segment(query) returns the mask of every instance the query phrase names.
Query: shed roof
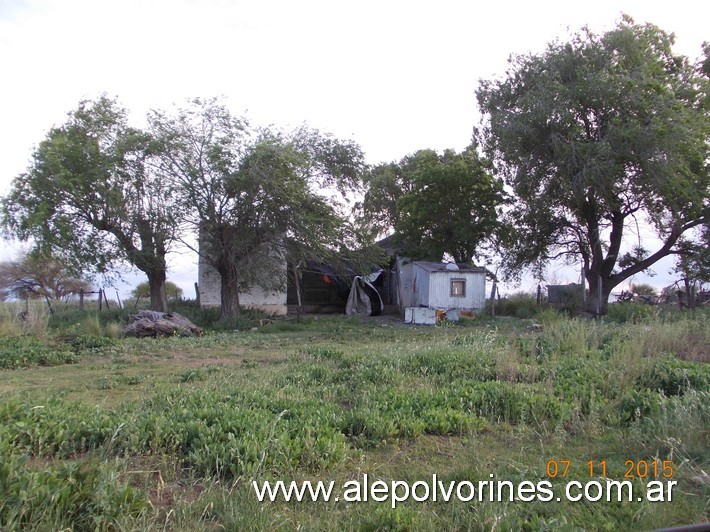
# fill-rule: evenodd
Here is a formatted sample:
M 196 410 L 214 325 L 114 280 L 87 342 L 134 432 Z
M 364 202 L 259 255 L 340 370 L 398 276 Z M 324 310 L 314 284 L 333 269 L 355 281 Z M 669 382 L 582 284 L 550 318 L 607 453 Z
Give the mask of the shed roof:
M 465 263 L 457 263 L 458 270 L 448 270 L 446 265 L 450 263 L 423 261 L 415 261 L 412 263 L 429 272 L 434 273 L 438 272 L 455 274 L 463 272 L 476 273 L 487 273 L 487 269 L 482 267 L 475 266 Z

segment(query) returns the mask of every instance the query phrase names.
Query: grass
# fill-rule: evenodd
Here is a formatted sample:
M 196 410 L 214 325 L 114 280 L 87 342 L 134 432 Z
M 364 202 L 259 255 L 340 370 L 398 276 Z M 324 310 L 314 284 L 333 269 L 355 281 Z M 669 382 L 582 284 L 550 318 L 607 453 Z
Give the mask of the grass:
M 545 312 L 542 332 L 528 331 L 526 319 L 480 319 L 464 326 L 408 327 L 386 319 L 306 318 L 299 321 L 276 321 L 255 331 L 212 330 L 201 338 L 117 339 L 110 327 L 118 318 L 73 315 L 54 318 L 39 337 L 19 334 L 8 325 L 0 331 L 13 341 L 5 360 L 17 361 L 0 370 L 0 529 L 354 529 L 361 530 L 468 529 L 573 530 L 647 529 L 708 521 L 710 450 L 710 380 L 708 314 L 656 315 L 626 322 L 573 320 Z M 251 479 L 332 480 L 339 485 L 354 479 L 429 481 L 434 473 L 444 481 L 486 481 L 493 477 L 513 482 L 550 480 L 557 491 L 568 479 L 590 480 L 589 465 L 605 462 L 609 478 L 622 480 L 629 461 L 671 461 L 678 486 L 673 502 L 591 503 L 560 501 L 405 502 L 396 507 L 376 502 L 258 502 L 251 487 Z M 569 478 L 547 478 L 551 461 L 570 460 Z M 41 352 L 60 356 L 43 365 Z M 632 478 L 640 491 L 648 479 Z M 28 350 L 41 354 L 36 360 L 23 354 Z

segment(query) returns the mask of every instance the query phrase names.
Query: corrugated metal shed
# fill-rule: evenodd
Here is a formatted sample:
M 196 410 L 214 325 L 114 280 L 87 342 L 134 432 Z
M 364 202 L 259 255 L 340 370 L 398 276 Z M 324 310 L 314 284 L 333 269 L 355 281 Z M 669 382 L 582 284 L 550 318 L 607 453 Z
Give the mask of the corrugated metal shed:
M 410 307 L 422 307 L 444 309 L 464 309 L 480 311 L 485 307 L 485 289 L 486 269 L 465 264 L 456 265 L 438 262 L 418 261 L 407 263 L 398 260 L 398 269 L 400 277 L 400 301 L 403 308 Z

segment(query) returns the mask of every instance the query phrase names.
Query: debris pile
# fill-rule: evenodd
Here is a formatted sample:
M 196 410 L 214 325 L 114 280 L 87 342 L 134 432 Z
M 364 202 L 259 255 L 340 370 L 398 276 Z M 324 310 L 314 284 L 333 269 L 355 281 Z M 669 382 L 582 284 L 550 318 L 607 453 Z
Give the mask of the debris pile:
M 199 336 L 204 332 L 202 328 L 198 327 L 187 318 L 177 313 L 165 313 L 148 310 L 144 310 L 133 316 L 134 321 L 125 327 L 123 331 L 124 335 L 142 338 L 143 337 L 178 336 Z

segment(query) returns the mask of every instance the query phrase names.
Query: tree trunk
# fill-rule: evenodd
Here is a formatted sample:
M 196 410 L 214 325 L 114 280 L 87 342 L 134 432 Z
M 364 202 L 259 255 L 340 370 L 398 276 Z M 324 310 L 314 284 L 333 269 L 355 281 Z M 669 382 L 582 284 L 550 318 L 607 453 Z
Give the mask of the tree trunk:
M 300 274 L 298 266 L 295 261 L 291 263 L 292 265 L 294 280 L 295 289 L 297 298 L 297 321 L 300 321 L 301 316 L 303 309 L 302 295 L 301 291 Z
M 591 270 L 587 273 L 587 280 L 589 287 L 589 296 L 586 302 L 585 311 L 596 316 L 601 316 L 606 314 L 608 309 L 608 300 L 610 294 L 615 285 L 610 280 L 600 276 Z
M 237 268 L 230 264 L 226 264 L 217 268 L 220 275 L 221 285 L 220 291 L 221 299 L 221 309 L 220 320 L 234 318 L 240 314 L 239 294 L 238 287 L 239 285 Z
M 687 276 L 686 276 L 684 280 L 687 308 L 692 310 L 695 306 L 695 301 L 694 292 L 691 286 L 691 284 Z
M 166 274 L 165 270 L 148 272 L 147 273 L 150 295 L 150 308 L 155 311 L 162 312 L 167 312 L 168 308 L 165 290 Z

